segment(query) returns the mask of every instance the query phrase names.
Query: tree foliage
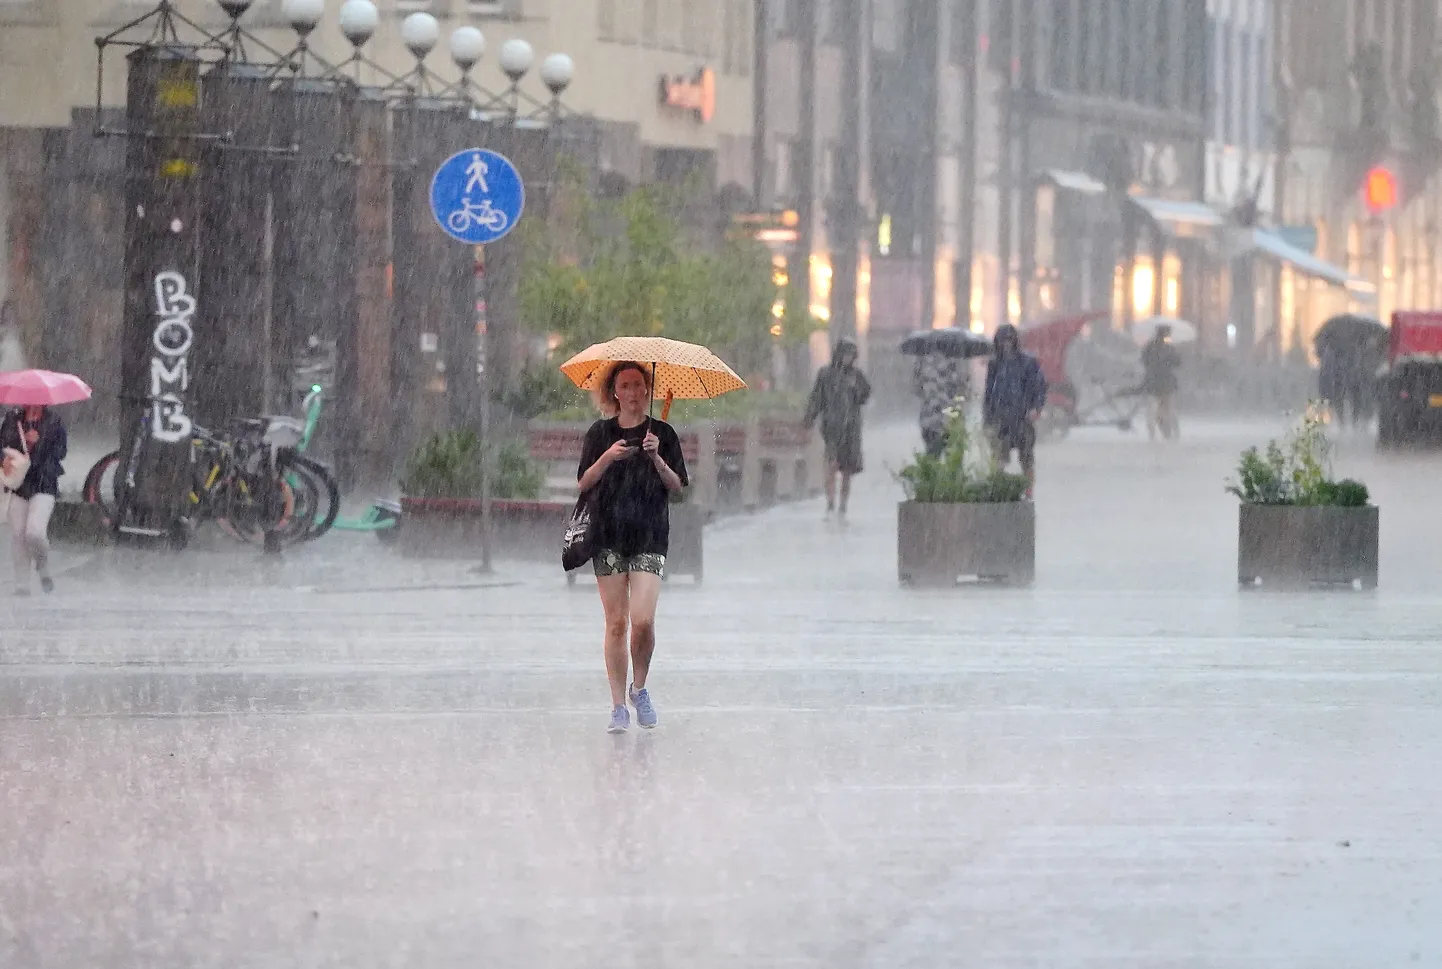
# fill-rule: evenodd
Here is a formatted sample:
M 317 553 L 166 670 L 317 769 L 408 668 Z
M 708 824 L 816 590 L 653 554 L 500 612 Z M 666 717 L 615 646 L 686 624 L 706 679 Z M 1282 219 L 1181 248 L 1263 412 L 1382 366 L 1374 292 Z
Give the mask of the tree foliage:
M 521 306 L 526 325 L 534 332 L 558 338 L 558 351 L 567 354 L 619 335 L 657 335 L 705 345 L 719 353 L 743 374 L 764 370 L 771 352 L 771 309 L 776 296 L 769 250 L 750 239 L 707 238 L 686 228 L 681 218 L 683 196 L 662 187 L 646 186 L 615 200 L 594 200 L 574 177 L 562 186 L 551 219 L 532 225 L 520 285 Z

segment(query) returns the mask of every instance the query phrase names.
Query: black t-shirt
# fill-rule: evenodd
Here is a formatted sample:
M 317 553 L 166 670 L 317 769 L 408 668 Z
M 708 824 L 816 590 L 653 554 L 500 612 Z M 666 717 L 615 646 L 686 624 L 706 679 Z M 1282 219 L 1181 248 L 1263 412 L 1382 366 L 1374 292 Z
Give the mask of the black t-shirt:
M 616 418 L 595 422 L 586 434 L 577 473 L 578 480 L 618 439 L 638 448 L 634 453 L 613 463 L 594 488 L 593 511 L 597 532 L 597 547 L 628 557 L 640 554 L 667 554 L 669 541 L 669 494 L 659 472 L 640 446 L 649 429 L 659 440 L 658 454 L 678 476 L 684 486 L 689 483 L 679 436 L 669 424 L 653 418 L 633 428 L 621 428 Z

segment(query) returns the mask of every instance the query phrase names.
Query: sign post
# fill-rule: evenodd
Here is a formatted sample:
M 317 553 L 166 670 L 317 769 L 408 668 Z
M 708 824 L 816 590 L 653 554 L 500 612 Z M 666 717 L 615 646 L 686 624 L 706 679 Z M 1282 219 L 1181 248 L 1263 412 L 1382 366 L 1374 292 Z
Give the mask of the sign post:
M 438 226 L 456 241 L 477 247 L 472 339 L 479 341 L 477 374 L 457 374 L 447 367 L 447 381 L 458 379 L 475 380 L 480 384 L 479 420 L 482 445 L 481 464 L 482 568 L 488 573 L 492 569 L 490 400 L 491 394 L 490 368 L 481 319 L 486 297 L 483 247 L 504 237 L 519 222 L 525 206 L 524 184 L 514 164 L 504 155 L 476 147 L 456 153 L 439 166 L 431 182 L 430 205 Z

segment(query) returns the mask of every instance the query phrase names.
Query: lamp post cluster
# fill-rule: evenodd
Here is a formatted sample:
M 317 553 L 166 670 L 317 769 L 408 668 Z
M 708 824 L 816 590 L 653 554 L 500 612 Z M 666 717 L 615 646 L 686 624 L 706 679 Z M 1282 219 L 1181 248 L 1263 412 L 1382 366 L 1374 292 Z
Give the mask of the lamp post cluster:
M 411 441 L 437 418 L 420 402 L 443 373 L 446 423 L 487 429 L 490 373 L 506 369 L 517 263 L 501 242 L 485 267 L 479 248 L 455 243 L 435 225 L 429 203 L 430 174 L 447 158 L 469 148 L 500 148 L 545 185 L 556 147 L 546 134 L 568 115 L 560 100 L 574 78 L 574 61 L 560 52 L 541 58 L 538 74 L 550 97 L 537 99 L 521 88 L 537 61 L 531 44 L 515 37 L 501 45 L 497 61 L 507 84 L 491 91 L 474 77 L 486 54 L 486 37 L 473 25 L 454 28 L 446 46 L 458 75 L 448 81 L 426 63 L 443 39 L 440 21 L 426 12 L 411 13 L 400 24 L 400 40 L 415 62 L 398 74 L 367 53 L 383 19 L 372 0 L 344 0 L 337 23 L 351 49 L 348 58 L 332 63 L 313 44 L 327 0 L 283 0 L 279 15 L 295 36 L 283 51 L 245 26 L 253 0 L 216 0 L 229 24 L 213 32 L 188 19 L 170 0 L 160 0 L 152 11 L 98 40 L 96 135 L 126 137 L 125 307 L 122 340 L 122 447 L 147 453 L 132 502 L 122 503 L 123 527 L 162 534 L 179 506 L 191 419 L 211 425 L 295 406 L 295 362 L 308 344 L 334 348 L 327 418 L 318 442 L 329 447 L 342 484 L 367 463 L 374 469 L 394 463 L 389 443 Z M 103 122 L 105 54 L 114 47 L 127 51 L 125 124 L 117 129 Z M 184 353 L 178 353 L 180 328 L 163 320 L 185 319 Z

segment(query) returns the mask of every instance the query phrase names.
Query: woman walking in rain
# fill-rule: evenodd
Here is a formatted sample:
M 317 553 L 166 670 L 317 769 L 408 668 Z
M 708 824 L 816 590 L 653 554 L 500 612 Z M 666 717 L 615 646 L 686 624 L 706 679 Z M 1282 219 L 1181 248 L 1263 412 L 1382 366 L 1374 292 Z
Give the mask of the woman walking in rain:
M 58 480 L 64 473 L 62 462 L 68 452 L 67 430 L 57 414 L 44 406 L 27 406 L 9 412 L 0 428 L 0 455 L 7 450 L 29 456 L 29 468 L 18 488 L 9 497 L 9 520 L 12 532 L 15 595 L 30 595 L 30 573 L 32 569 L 39 575 L 42 588 L 46 593 L 53 591 L 54 584 L 49 571 L 48 526 L 58 494 Z
M 851 339 L 843 338 L 836 342 L 831 363 L 818 371 L 805 414 L 805 424 L 809 428 L 820 422 L 827 466 L 825 486 L 828 519 L 836 513 L 843 522 L 847 514 L 852 476 L 863 471 L 862 444 L 862 408 L 869 400 L 871 388 L 867 378 L 856 365 L 859 353 L 857 345 Z M 837 477 L 841 480 L 838 504 Z
M 597 401 L 606 417 L 594 423 L 585 437 L 578 469 L 579 491 L 590 494 L 597 552 L 592 562 L 605 615 L 604 652 L 612 703 L 609 733 L 624 733 L 630 726 L 628 703 L 635 708 L 639 727 L 655 728 L 658 718 L 646 685 L 655 646 L 655 617 L 669 544 L 669 496 L 687 486 L 688 478 L 679 437 L 670 424 L 647 416 L 652 397 L 651 372 L 640 363 L 626 362 L 615 364 L 600 385 Z M 628 664 L 632 682 L 627 688 Z

